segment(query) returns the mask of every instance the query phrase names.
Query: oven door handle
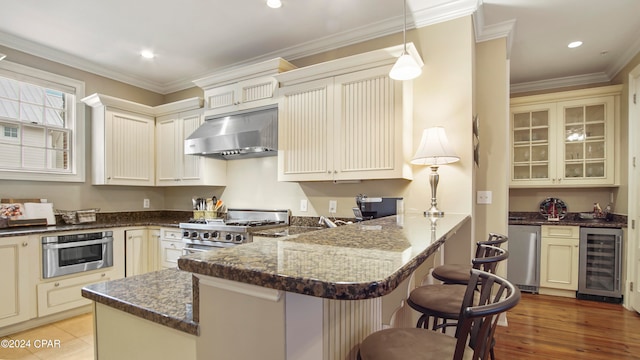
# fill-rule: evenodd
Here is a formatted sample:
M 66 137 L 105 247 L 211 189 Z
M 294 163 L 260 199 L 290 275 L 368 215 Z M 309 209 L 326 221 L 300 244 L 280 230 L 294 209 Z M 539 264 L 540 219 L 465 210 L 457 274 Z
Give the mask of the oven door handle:
M 183 249 L 183 255 L 187 255 L 195 253 L 204 252 L 206 252 L 211 250 L 213 249 L 203 249 L 186 247 L 184 248 Z
M 85 241 L 80 241 L 65 243 L 56 243 L 42 244 L 43 249 L 47 250 L 52 249 L 61 249 L 77 247 L 96 245 L 112 243 L 114 238 L 110 237 L 101 239 Z

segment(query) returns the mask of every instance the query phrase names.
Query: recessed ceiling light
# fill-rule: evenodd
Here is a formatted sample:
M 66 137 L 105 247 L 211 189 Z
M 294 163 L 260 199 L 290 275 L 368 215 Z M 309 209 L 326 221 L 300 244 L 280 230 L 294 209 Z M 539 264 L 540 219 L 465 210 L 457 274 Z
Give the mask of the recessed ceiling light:
M 279 0 L 267 0 L 267 5 L 271 8 L 275 8 L 273 9 L 279 8 L 282 6 L 282 2 Z
M 140 54 L 141 56 L 147 59 L 152 59 L 156 56 L 155 55 L 152 51 L 148 50 L 142 50 Z
M 568 44 L 569 49 L 570 48 L 576 48 L 582 45 L 583 44 L 582 41 L 575 41 Z

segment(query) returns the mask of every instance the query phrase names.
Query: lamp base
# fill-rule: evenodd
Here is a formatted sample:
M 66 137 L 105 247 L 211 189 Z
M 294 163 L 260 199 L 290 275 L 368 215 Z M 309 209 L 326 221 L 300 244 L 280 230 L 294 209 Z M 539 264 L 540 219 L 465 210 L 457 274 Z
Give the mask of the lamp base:
M 424 212 L 424 216 L 427 217 L 443 217 L 445 212 L 441 211 L 434 206 L 429 209 L 425 211 Z

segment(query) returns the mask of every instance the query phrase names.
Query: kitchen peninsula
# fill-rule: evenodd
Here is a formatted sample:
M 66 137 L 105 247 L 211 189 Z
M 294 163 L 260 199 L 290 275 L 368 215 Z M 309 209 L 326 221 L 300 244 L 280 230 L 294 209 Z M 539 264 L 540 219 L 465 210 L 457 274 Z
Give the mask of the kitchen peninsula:
M 471 218 L 465 214 L 449 214 L 432 222 L 420 214 L 406 214 L 377 219 L 360 223 L 246 244 L 232 248 L 180 257 L 179 268 L 183 271 L 174 271 L 175 282 L 186 281 L 185 273 L 192 273 L 193 302 L 181 305 L 192 310 L 192 318 L 199 328 L 195 339 L 195 353 L 197 359 L 341 359 L 354 358 L 358 343 L 369 333 L 383 328 L 383 302 L 393 301 L 394 308 L 401 303 L 388 297 L 396 290 L 406 294 L 407 279 L 448 239 Z M 140 306 L 119 300 L 115 288 L 136 281 L 134 277 L 101 288 L 94 285 L 82 292 L 98 304 L 135 315 L 127 306 Z M 171 327 L 174 322 L 139 315 L 158 326 Z M 101 350 L 100 333 L 102 317 L 96 312 L 98 357 Z M 140 347 L 157 345 L 130 340 Z M 166 278 L 168 288 L 178 286 Z

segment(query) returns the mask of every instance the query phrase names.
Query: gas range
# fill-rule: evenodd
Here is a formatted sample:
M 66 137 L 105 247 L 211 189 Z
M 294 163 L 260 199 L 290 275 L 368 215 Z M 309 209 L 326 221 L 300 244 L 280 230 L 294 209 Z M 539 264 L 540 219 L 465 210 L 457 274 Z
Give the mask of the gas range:
M 253 241 L 253 233 L 257 231 L 272 228 L 286 226 L 289 224 L 290 210 L 265 210 L 243 209 L 228 209 L 226 219 L 193 219 L 186 223 L 180 223 L 179 228 L 183 230 L 183 241 L 185 244 L 185 254 L 201 251 L 206 251 L 216 248 L 230 247 Z

